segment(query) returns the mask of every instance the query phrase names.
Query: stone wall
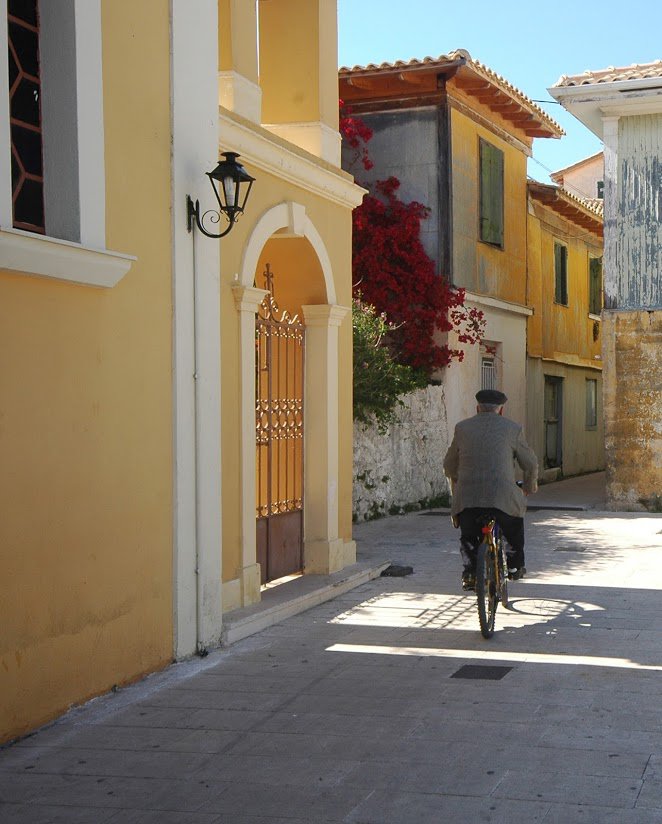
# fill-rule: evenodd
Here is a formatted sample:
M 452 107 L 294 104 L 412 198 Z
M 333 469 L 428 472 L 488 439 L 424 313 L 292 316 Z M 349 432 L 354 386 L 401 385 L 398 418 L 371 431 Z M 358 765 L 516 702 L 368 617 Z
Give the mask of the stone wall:
M 662 311 L 604 312 L 604 356 L 604 400 L 607 465 L 607 506 L 611 510 L 662 511 Z
M 429 386 L 403 396 L 403 405 L 398 408 L 396 421 L 382 435 L 375 426 L 354 425 L 353 513 L 355 522 L 418 508 L 449 494 L 449 487 L 443 472 L 443 460 L 449 443 L 443 386 Z

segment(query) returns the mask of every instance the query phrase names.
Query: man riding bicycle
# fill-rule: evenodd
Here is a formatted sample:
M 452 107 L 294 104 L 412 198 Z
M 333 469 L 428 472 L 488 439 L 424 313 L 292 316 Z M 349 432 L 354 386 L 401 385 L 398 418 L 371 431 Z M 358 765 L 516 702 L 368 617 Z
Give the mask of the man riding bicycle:
M 502 416 L 507 397 L 499 390 L 481 390 L 476 394 L 477 414 L 457 424 L 452 442 L 444 459 L 444 470 L 451 483 L 452 497 L 451 514 L 455 525 L 461 527 L 460 543 L 463 562 L 462 585 L 464 589 L 473 589 L 475 585 L 476 551 L 482 537 L 480 516 L 489 515 L 497 521 L 509 546 L 508 558 L 509 576 L 516 580 L 526 573 L 524 553 L 524 514 L 526 510 L 525 496 L 537 491 L 537 460 L 535 454 L 527 444 L 520 425 Z M 522 489 L 516 484 L 515 463 L 522 469 L 524 476 Z

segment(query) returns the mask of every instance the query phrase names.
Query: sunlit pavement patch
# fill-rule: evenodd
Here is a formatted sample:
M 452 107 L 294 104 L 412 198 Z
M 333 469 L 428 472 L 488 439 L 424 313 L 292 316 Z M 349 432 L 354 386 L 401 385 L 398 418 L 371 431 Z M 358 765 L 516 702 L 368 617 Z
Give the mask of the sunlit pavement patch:
M 412 647 L 405 647 L 351 644 L 335 644 L 327 647 L 327 652 L 353 653 L 361 654 L 430 657 L 509 661 L 536 664 L 551 664 L 573 666 L 585 666 L 630 669 L 649 671 L 662 671 L 662 666 L 642 664 L 624 658 L 589 656 L 591 655 L 548 654 L 524 652 L 489 650 Z

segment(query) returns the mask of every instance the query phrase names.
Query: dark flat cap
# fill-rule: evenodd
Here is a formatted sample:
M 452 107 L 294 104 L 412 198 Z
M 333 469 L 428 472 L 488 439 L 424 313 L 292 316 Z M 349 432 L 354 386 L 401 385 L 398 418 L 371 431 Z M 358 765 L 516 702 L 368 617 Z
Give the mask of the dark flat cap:
M 502 405 L 506 403 L 507 397 L 504 393 L 498 390 L 490 389 L 484 389 L 477 392 L 475 396 L 477 402 L 481 404 Z

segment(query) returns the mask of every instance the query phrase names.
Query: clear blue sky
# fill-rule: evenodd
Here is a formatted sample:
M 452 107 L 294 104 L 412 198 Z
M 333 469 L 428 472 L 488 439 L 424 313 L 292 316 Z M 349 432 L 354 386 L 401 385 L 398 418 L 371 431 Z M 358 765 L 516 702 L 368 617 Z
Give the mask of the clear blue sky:
M 561 75 L 662 59 L 662 2 L 658 0 L 604 0 L 600 3 L 563 0 L 536 4 L 518 0 L 472 0 L 338 0 L 339 66 L 350 66 L 438 56 L 460 48 L 467 49 L 471 56 L 502 76 L 532 99 L 552 101 L 547 90 Z M 534 162 L 529 160 L 529 175 L 548 183 L 548 170 L 556 171 L 601 150 L 601 143 L 578 121 L 557 104 L 551 102 L 538 104 L 564 128 L 566 135 L 559 140 L 535 138 L 533 149 Z

